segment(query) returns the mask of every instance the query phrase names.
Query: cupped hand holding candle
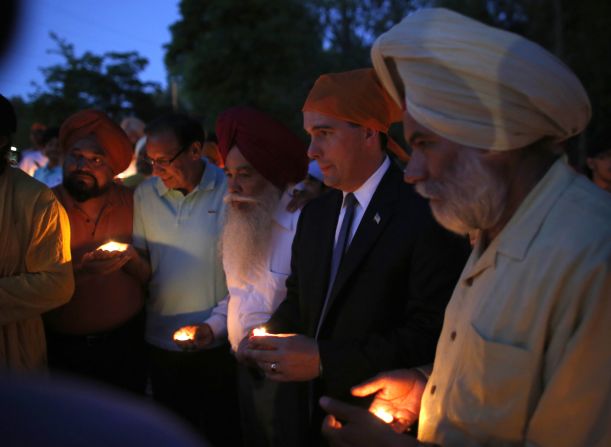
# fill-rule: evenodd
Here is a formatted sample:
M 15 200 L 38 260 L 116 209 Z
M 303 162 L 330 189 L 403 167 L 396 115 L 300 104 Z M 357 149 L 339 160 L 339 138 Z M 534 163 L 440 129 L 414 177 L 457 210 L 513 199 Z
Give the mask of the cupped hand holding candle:
M 173 340 L 176 341 L 186 341 L 195 340 L 196 328 L 195 326 L 187 326 L 181 328 L 174 332 L 173 336 Z
M 359 397 L 364 397 L 375 393 L 375 397 L 370 406 L 369 411 L 392 426 L 395 431 L 401 432 L 411 425 L 418 419 L 420 411 L 420 402 L 427 381 L 419 371 L 411 370 L 398 370 L 382 373 L 372 379 L 352 388 L 352 395 Z
M 208 345 L 214 340 L 214 335 L 209 325 L 207 324 L 203 324 L 199 325 L 191 325 L 182 327 L 173 333 L 173 341 L 180 347 L 186 350 L 197 350 L 205 348 Z
M 113 241 L 110 241 L 98 247 L 97 250 L 107 251 L 108 252 L 123 252 L 127 250 L 128 246 L 129 245 L 125 243 L 121 243 Z
M 252 334 L 252 336 L 258 337 L 259 336 L 263 336 L 270 335 L 267 331 L 265 327 L 266 326 L 263 326 L 253 329 Z
M 391 412 L 383 408 L 379 407 L 374 409 L 370 409 L 370 410 L 373 414 L 384 422 L 388 424 L 389 424 L 394 421 L 394 417 L 391 413 Z
M 393 427 L 382 422 L 366 410 L 325 396 L 320 399 L 320 405 L 328 414 L 325 418 L 322 425 L 322 433 L 331 446 L 349 445 L 355 447 L 386 446 L 415 447 L 420 445 L 416 439 L 393 431 Z
M 93 274 L 106 274 L 111 273 L 121 268 L 132 259 L 138 256 L 136 250 L 129 244 L 112 241 L 101 245 L 96 249 L 86 253 L 82 256 L 81 263 L 76 267 Z

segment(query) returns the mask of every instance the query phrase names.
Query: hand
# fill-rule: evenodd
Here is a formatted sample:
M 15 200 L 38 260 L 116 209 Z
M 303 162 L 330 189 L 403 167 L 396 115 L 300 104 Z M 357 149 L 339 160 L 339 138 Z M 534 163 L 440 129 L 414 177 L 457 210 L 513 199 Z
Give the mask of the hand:
M 124 252 L 115 251 L 111 252 L 97 249 L 86 253 L 82 256 L 80 268 L 84 271 L 92 274 L 103 275 L 111 273 L 123 267 L 130 259 L 126 251 Z
M 239 343 L 238 348 L 235 354 L 235 356 L 238 362 L 251 366 L 256 365 L 251 358 L 247 356 L 246 352 L 249 342 L 249 335 L 243 338 L 241 342 Z
M 388 412 L 394 417 L 393 427 L 397 431 L 401 432 L 414 423 L 418 418 L 420 410 L 421 398 L 427 381 L 422 374 L 415 369 L 398 370 L 382 373 L 372 379 L 352 388 L 352 395 L 362 397 L 377 393 L 368 411 L 374 412 L 380 408 Z
M 190 340 L 174 340 L 175 343 L 184 350 L 189 351 L 195 351 L 203 349 L 214 341 L 214 335 L 212 329 L 208 324 L 205 323 L 200 325 L 185 326 L 178 329 L 175 333 L 185 329 L 189 332 L 194 332 L 194 338 Z
M 320 195 L 320 188 L 317 189 L 313 188 L 307 188 L 303 190 L 294 189 L 292 193 L 292 198 L 286 207 L 287 211 L 292 213 L 302 208 L 310 201 Z
M 250 337 L 244 354 L 248 359 L 257 363 L 269 379 L 280 381 L 309 381 L 319 376 L 320 360 L 317 343 L 313 339 L 297 334 L 274 334 L 274 335 Z
M 419 442 L 408 436 L 395 433 L 391 427 L 366 410 L 323 396 L 320 400 L 321 407 L 328 413 L 323 422 L 322 432 L 332 447 L 367 447 L 372 446 L 395 447 L 404 447 L 417 446 Z

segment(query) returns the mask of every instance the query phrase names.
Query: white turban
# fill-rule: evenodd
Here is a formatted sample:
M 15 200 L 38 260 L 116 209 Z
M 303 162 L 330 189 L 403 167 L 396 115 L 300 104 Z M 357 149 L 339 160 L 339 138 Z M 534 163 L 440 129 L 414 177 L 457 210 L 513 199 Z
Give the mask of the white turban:
M 590 101 L 579 79 L 561 61 L 538 45 L 518 35 L 488 26 L 447 9 L 435 8 L 417 11 L 383 34 L 374 43 L 371 54 L 374 67 L 382 84 L 397 103 L 402 105 L 402 101 L 385 63 L 384 58 L 393 58 L 405 90 L 405 107 L 418 123 L 443 137 L 463 145 L 500 151 L 524 147 L 546 136 L 561 141 L 579 133 L 586 127 L 591 115 Z

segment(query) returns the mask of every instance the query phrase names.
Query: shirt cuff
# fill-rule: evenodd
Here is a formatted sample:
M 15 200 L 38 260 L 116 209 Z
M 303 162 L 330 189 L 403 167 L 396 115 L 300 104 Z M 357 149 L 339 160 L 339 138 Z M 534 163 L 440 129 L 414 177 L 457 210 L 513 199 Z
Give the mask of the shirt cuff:
M 213 315 L 207 319 L 204 323 L 209 325 L 213 333 L 215 340 L 223 339 L 227 338 L 227 326 L 226 321 L 227 321 L 225 316 L 217 315 Z

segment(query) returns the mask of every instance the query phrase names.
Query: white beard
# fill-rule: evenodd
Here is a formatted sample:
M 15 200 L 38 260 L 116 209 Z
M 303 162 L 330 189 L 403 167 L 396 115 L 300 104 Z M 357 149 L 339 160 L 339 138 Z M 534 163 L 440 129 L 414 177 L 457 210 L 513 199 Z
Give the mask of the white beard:
M 251 198 L 230 193 L 225 196 L 224 200 L 228 205 L 223 229 L 220 241 L 220 252 L 222 256 L 223 265 L 228 277 L 228 281 L 243 284 L 248 282 L 266 269 L 271 240 L 272 221 L 275 210 L 280 200 L 280 190 L 269 182 L 259 196 Z M 237 203 L 244 204 L 239 207 L 234 205 Z
M 508 186 L 493 169 L 484 164 L 480 156 L 474 150 L 466 149 L 459 156 L 451 171 L 447 173 L 443 180 L 427 180 L 416 184 L 415 189 L 421 195 L 430 200 L 431 209 L 436 220 L 445 228 L 461 235 L 491 228 L 498 222 L 505 208 Z

